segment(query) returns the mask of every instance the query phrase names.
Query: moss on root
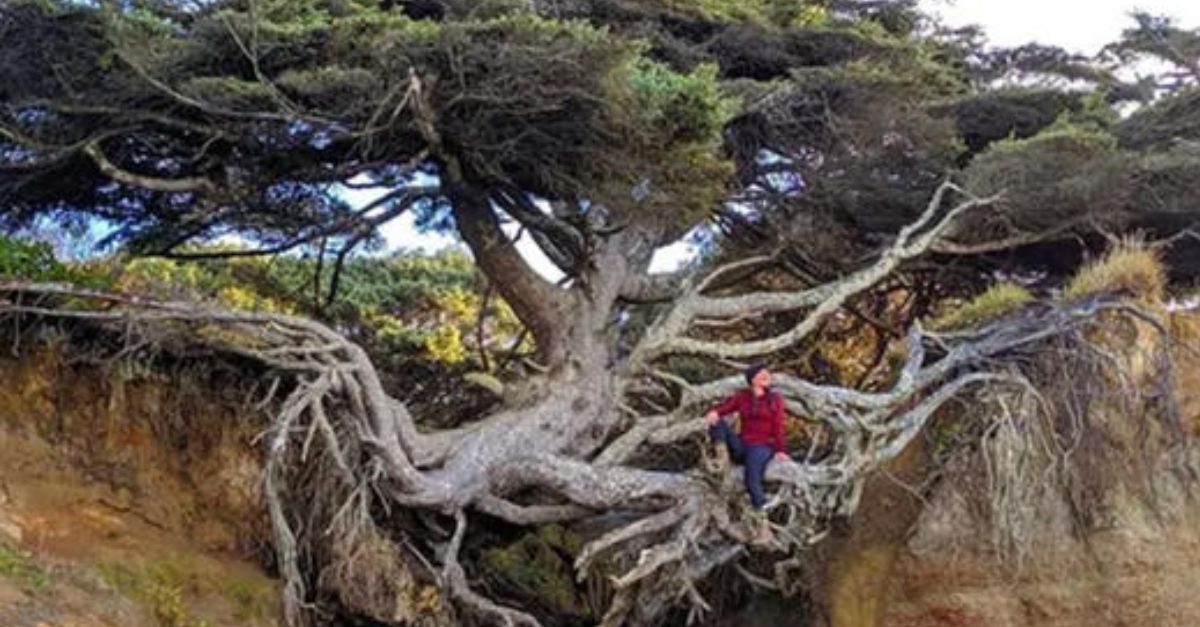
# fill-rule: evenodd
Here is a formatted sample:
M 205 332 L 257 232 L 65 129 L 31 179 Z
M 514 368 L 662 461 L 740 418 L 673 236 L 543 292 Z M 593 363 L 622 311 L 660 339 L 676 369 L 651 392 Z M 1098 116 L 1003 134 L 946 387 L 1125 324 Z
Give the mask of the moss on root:
M 486 550 L 483 555 L 483 562 L 487 570 L 525 595 L 535 598 L 556 614 L 584 617 L 590 615 L 590 611 L 578 593 L 575 585 L 572 557 L 580 551 L 582 543 L 580 538 L 558 525 L 548 525 L 538 529 L 536 533 L 527 534 L 508 546 Z
M 1021 286 L 1009 283 L 1000 283 L 991 287 L 971 300 L 958 307 L 945 311 L 930 323 L 930 328 L 940 331 L 949 331 L 965 329 L 997 318 L 1013 311 L 1033 300 L 1032 294 Z

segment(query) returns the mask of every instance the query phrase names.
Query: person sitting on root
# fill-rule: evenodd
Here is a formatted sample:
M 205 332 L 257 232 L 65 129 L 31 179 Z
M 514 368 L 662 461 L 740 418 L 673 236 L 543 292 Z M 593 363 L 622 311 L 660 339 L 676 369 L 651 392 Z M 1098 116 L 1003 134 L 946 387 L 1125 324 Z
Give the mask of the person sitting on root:
M 769 534 L 769 528 L 763 509 L 766 499 L 763 487 L 763 479 L 767 466 L 772 459 L 789 460 L 784 433 L 785 406 L 782 396 L 770 389 L 771 373 L 764 365 L 756 364 L 746 369 L 744 374 L 748 387 L 737 392 L 710 410 L 704 418 L 711 441 L 716 445 L 720 469 L 729 469 L 728 458 L 744 464 L 744 482 L 755 516 L 759 521 L 759 540 L 765 540 L 764 535 Z M 740 414 L 741 434 L 735 433 L 724 418 L 734 413 Z

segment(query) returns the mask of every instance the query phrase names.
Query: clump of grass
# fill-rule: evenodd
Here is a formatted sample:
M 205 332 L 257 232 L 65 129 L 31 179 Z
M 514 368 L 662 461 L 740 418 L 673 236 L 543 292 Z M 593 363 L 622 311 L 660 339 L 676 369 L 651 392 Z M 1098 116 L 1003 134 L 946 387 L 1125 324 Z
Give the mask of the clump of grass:
M 1163 300 L 1167 283 L 1167 273 L 1158 252 L 1150 249 L 1138 238 L 1126 238 L 1111 247 L 1104 256 L 1083 266 L 1066 287 L 1065 296 L 1072 299 L 1088 295 L 1109 292 L 1127 292 L 1150 303 Z
M 966 329 L 997 318 L 1013 311 L 1033 300 L 1033 295 L 1023 287 L 1010 283 L 999 283 L 991 287 L 971 300 L 936 317 L 930 324 L 930 328 L 939 331 L 948 331 Z
M 31 589 L 40 590 L 50 586 L 50 576 L 35 565 L 24 555 L 16 549 L 0 542 L 0 576 L 17 582 Z
M 139 602 L 153 614 L 161 627 L 209 627 L 208 622 L 193 617 L 183 597 L 184 588 L 189 586 L 195 577 L 194 568 L 186 558 L 170 558 L 149 562 L 128 563 L 122 562 L 107 562 L 97 565 L 97 570 L 103 579 L 118 592 Z
M 1179 312 L 1171 315 L 1168 320 L 1170 330 L 1173 337 L 1178 340 L 1186 342 L 1200 342 L 1200 314 L 1185 312 Z
M 234 617 L 240 621 L 254 621 L 267 618 L 273 614 L 276 596 L 275 591 L 268 580 L 243 576 L 232 576 L 226 583 L 223 590 L 225 595 L 234 606 Z
M 211 627 L 207 621 L 194 618 L 190 615 L 190 611 L 183 599 L 183 590 L 178 586 L 156 584 L 151 591 L 152 607 L 153 612 L 161 627 Z

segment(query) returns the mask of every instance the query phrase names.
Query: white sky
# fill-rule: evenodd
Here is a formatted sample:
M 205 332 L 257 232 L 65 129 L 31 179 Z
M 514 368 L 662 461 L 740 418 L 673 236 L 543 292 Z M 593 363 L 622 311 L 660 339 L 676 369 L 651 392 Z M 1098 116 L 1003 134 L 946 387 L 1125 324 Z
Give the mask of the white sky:
M 1015 46 L 1035 41 L 1046 44 L 1057 45 L 1074 52 L 1094 54 L 1106 44 L 1116 40 L 1122 31 L 1134 24 L 1128 14 L 1135 9 L 1174 17 L 1182 27 L 1191 28 L 1200 27 L 1200 0 L 922 0 L 921 5 L 930 12 L 940 14 L 948 25 L 958 26 L 977 24 L 982 25 L 991 44 L 999 46 Z
M 1128 14 L 1135 9 L 1174 17 L 1185 29 L 1200 26 L 1200 0 L 922 0 L 922 6 L 951 26 L 982 25 L 990 45 L 1009 47 L 1034 42 L 1060 46 L 1072 52 L 1095 54 L 1105 45 L 1116 40 L 1122 31 L 1134 24 Z M 416 249 L 431 252 L 454 244 L 454 239 L 446 235 L 417 233 L 413 226 L 413 217 L 407 214 L 381 228 L 390 248 Z M 659 250 L 651 267 L 652 272 L 672 271 L 695 256 L 695 248 L 689 244 L 680 242 Z M 538 271 L 551 280 L 556 280 L 562 276 L 545 257 L 528 236 L 519 239 L 516 246 Z M 376 194 L 371 192 L 355 192 L 347 196 L 361 196 L 364 203 Z

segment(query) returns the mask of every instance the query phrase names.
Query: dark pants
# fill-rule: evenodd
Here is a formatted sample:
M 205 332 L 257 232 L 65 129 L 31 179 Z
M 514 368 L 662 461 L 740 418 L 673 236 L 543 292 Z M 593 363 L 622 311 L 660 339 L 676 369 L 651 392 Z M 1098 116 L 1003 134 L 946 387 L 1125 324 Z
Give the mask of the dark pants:
M 745 445 L 739 435 L 734 432 L 723 418 L 709 429 L 710 438 L 715 443 L 724 443 L 728 448 L 731 457 L 735 462 L 744 464 L 744 482 L 753 507 L 757 510 L 761 509 L 766 501 L 763 486 L 763 478 L 767 466 L 774 454 L 773 447 L 763 444 Z

